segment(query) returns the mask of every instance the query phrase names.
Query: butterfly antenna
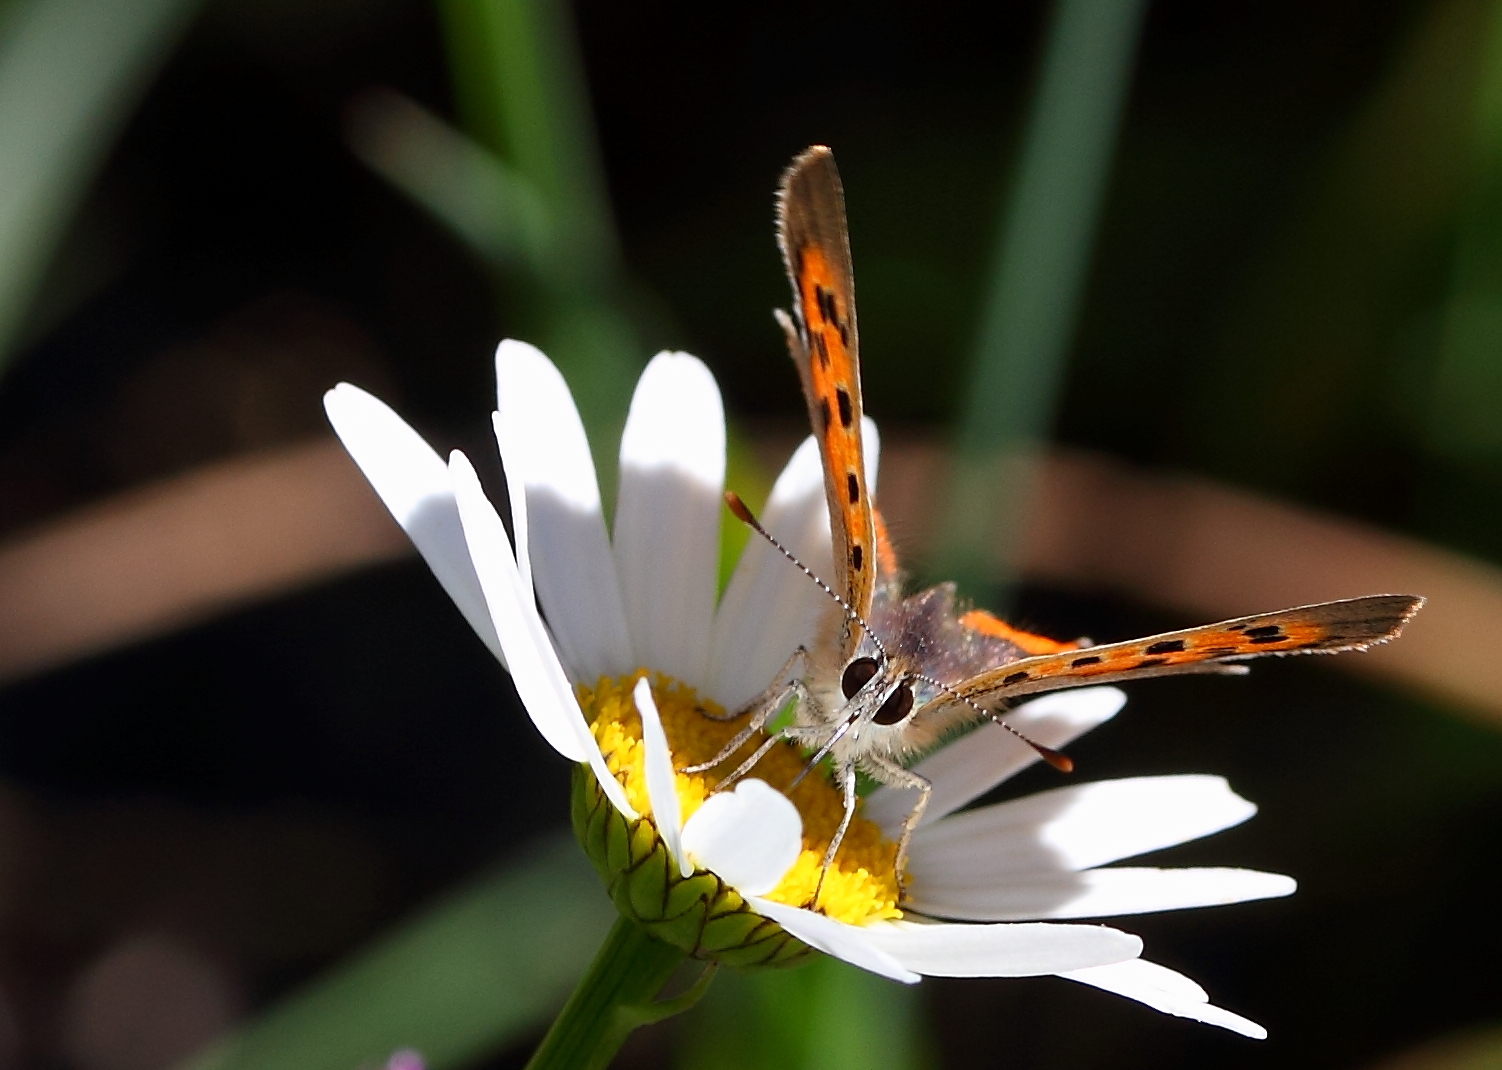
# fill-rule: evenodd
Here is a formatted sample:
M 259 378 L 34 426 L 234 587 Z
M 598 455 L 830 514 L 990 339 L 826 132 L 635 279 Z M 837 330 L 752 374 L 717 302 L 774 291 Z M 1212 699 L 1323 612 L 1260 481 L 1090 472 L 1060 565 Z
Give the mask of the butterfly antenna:
M 922 680 L 951 696 L 958 701 L 968 706 L 983 717 L 1007 731 L 1038 754 L 1045 762 L 1059 772 L 1068 773 L 1073 771 L 1074 763 L 1069 757 L 1061 752 L 1038 743 L 1013 727 L 997 716 L 993 711 L 989 711 L 934 678 L 915 673 L 913 678 Z
M 735 517 L 759 535 L 778 551 L 811 580 L 843 609 L 848 619 L 857 624 L 872 641 L 884 659 L 889 657 L 885 646 L 859 614 L 837 593 L 804 564 L 776 538 L 765 529 L 735 492 L 727 491 L 724 495 L 727 506 Z

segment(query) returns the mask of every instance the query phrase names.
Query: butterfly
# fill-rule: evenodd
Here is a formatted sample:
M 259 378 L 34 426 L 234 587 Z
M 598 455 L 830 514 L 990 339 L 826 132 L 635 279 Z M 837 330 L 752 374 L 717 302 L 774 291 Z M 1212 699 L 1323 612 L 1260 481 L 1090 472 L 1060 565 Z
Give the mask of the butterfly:
M 868 491 L 862 441 L 862 403 L 852 269 L 841 182 L 830 149 L 815 145 L 796 157 L 783 175 L 778 195 L 777 237 L 793 292 L 793 313 L 776 313 L 800 379 L 822 464 L 833 549 L 833 573 L 825 583 L 764 530 L 735 494 L 727 494 L 728 507 L 814 580 L 844 610 L 819 640 L 797 651 L 769 689 L 731 717 L 750 716 L 747 724 L 716 758 L 694 769 L 710 768 L 727 759 L 794 699 L 794 721 L 769 738 L 721 784 L 740 778 L 782 737 L 812 749 L 805 773 L 827 757 L 844 802 L 844 817 L 825 854 L 825 870 L 831 864 L 857 807 L 857 773 L 918 796 L 903 826 L 895 863 L 900 887 L 908 843 L 924 811 L 932 786 L 907 764 L 952 734 L 987 718 L 1009 728 L 1001 717 L 1014 699 L 1048 690 L 1184 673 L 1244 673 L 1243 659 L 1272 654 L 1327 653 L 1360 649 L 1395 638 L 1424 601 L 1416 596 L 1384 594 L 1288 609 L 1106 645 L 1061 643 L 1020 631 L 981 610 L 959 611 L 954 584 L 945 583 L 905 597 L 902 574 Z M 1063 772 L 1073 768 L 1068 758 L 1013 732 Z

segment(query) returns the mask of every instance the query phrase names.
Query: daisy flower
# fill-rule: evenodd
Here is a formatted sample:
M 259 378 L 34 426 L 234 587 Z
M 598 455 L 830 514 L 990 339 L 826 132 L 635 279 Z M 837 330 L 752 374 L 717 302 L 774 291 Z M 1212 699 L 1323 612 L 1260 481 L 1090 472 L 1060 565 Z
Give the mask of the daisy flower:
M 783 965 L 819 950 L 889 978 L 1057 975 L 1254 1037 L 1266 1035 L 1258 1025 L 1213 1005 L 1193 980 L 1142 959 L 1138 936 L 1080 920 L 1289 895 L 1295 884 L 1288 877 L 1239 869 L 1118 867 L 1109 864 L 1209 834 L 1249 818 L 1255 809 L 1218 777 L 1149 777 L 1074 785 L 977 809 L 960 809 L 1035 760 L 1036 753 L 996 726 L 982 728 L 915 767 L 934 784 L 925 819 L 912 838 L 904 898 L 893 874 L 898 829 L 911 801 L 888 787 L 870 794 L 820 885 L 823 855 L 842 813 L 841 796 L 819 776 L 794 781 L 805 760 L 793 746 L 775 747 L 733 791 L 716 792 L 717 773 L 679 773 L 717 753 L 739 726 L 725 714 L 742 708 L 775 680 L 793 651 L 812 640 L 828 607 L 820 591 L 758 539 L 746 548 L 722 597 L 716 597 L 725 454 L 724 414 L 715 380 L 699 360 L 676 352 L 657 355 L 638 382 L 622 438 L 615 519 L 607 531 L 592 456 L 569 390 L 553 364 L 532 346 L 508 340 L 497 349 L 498 410 L 492 420 L 506 476 L 513 539 L 460 451 L 445 462 L 388 406 L 346 383 L 326 394 L 326 410 L 341 440 L 482 641 L 505 664 L 538 731 L 577 767 L 571 806 L 576 833 L 623 915 L 685 953 L 740 966 Z M 811 438 L 794 452 L 760 517 L 813 571 L 828 570 L 830 538 L 817 450 Z M 1110 687 L 1047 694 L 1012 711 L 1010 723 L 1045 746 L 1060 747 L 1117 713 L 1125 696 Z M 874 493 L 879 439 L 867 420 L 868 477 Z

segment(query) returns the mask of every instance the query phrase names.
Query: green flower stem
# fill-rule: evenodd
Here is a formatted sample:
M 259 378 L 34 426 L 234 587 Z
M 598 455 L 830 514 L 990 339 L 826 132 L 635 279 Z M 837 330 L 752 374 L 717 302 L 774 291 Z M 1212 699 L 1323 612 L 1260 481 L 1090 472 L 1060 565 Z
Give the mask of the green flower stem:
M 966 389 L 943 537 L 935 572 L 959 582 L 961 591 L 995 604 L 995 581 L 1007 579 L 999 565 L 1015 542 L 1031 479 L 1025 459 L 1049 433 L 1082 297 L 1146 4 L 1145 0 L 1056 0 L 1043 61 L 1013 184 L 999 232 L 974 365 Z
M 687 1009 L 707 987 L 708 977 L 702 979 L 681 997 L 658 1004 L 654 998 L 686 956 L 684 952 L 648 935 L 639 925 L 623 917 L 617 920 L 597 955 L 528 1064 L 528 1070 L 604 1070 L 627 1037 L 637 1027 Z

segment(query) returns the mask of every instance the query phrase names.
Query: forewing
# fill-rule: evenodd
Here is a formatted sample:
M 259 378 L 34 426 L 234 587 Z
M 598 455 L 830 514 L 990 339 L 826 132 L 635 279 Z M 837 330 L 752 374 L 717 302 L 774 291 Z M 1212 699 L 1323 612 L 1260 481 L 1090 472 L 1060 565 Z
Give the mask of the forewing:
M 1234 671 L 1234 662 L 1268 654 L 1332 653 L 1361 649 L 1393 639 L 1423 603 L 1423 598 L 1404 595 L 1375 595 L 1251 616 L 1140 639 L 1025 658 L 991 669 L 952 688 L 956 697 L 994 711 L 1016 696 L 1065 687 L 1109 683 L 1151 676 L 1199 672 Z
M 784 174 L 778 196 L 778 239 L 793 292 L 793 319 L 779 315 L 800 377 L 814 434 L 820 446 L 833 539 L 835 571 L 831 584 L 862 619 L 869 615 L 874 585 L 876 540 L 862 454 L 861 424 L 862 408 L 853 281 L 842 188 L 830 149 L 816 145 L 798 156 Z M 860 637 L 848 620 L 842 642 L 842 658 L 849 659 Z

